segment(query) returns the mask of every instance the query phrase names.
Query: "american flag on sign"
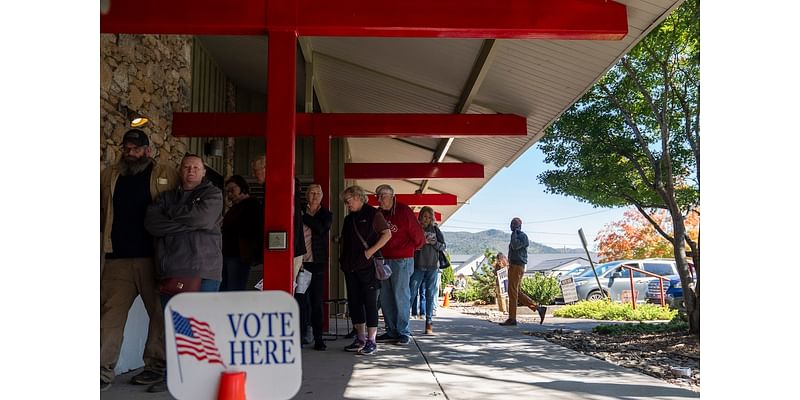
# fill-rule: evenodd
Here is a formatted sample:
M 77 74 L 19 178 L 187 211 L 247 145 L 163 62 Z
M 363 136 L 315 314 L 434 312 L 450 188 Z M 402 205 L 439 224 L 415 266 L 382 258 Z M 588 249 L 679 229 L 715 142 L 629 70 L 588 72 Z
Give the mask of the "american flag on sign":
M 197 320 L 191 317 L 185 317 L 170 309 L 175 333 L 176 348 L 178 355 L 191 355 L 199 361 L 205 361 L 211 364 L 219 364 L 225 367 L 218 349 L 215 344 L 215 335 L 208 323 Z

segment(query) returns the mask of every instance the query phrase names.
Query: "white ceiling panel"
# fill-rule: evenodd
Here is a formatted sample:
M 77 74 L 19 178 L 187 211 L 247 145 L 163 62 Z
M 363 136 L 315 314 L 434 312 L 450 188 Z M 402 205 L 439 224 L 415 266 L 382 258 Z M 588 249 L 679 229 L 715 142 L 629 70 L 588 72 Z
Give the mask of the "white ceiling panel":
M 428 191 L 456 194 L 460 202 L 467 201 L 505 166 L 509 165 L 541 138 L 546 127 L 577 100 L 625 53 L 682 1 L 668 0 L 621 0 L 627 7 L 629 35 L 618 41 L 560 40 L 497 40 L 490 64 L 485 67 L 483 80 L 479 82 L 469 113 L 480 114 L 507 113 L 527 117 L 527 137 L 459 138 L 453 141 L 445 162 L 477 162 L 484 165 L 485 178 L 434 180 L 429 181 Z M 325 112 L 350 113 L 453 113 L 485 41 L 474 39 L 425 39 L 304 37 L 313 55 L 315 89 Z M 351 139 L 346 142 L 353 162 L 430 162 L 440 139 L 433 138 L 375 139 Z M 235 68 L 229 60 L 248 56 L 231 54 L 235 38 L 204 40 L 204 44 L 231 78 L 248 88 L 264 87 L 264 74 L 253 76 L 258 66 Z M 422 182 L 401 180 L 364 180 L 356 182 L 371 192 L 380 183 L 392 184 L 398 193 L 413 193 Z M 263 48 L 263 38 L 244 43 L 243 49 Z M 447 218 L 461 206 L 436 208 Z

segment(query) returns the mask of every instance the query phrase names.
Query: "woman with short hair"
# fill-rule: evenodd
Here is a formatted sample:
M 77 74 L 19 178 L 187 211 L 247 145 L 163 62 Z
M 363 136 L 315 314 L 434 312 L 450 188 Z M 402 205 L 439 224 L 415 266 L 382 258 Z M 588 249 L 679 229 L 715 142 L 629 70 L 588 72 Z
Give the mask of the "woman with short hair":
M 341 235 L 342 239 L 340 257 L 340 267 L 344 273 L 347 290 L 348 306 L 353 325 L 357 331 L 357 335 L 352 344 L 346 346 L 344 350 L 366 355 L 374 354 L 377 350 L 376 339 L 378 323 L 377 297 L 380 284 L 376 277 L 372 257 L 380 255 L 379 250 L 391 239 L 391 232 L 386 221 L 377 209 L 369 205 L 366 193 L 360 186 L 350 186 L 342 192 L 341 197 L 345 203 L 349 212 L 343 222 Z
M 303 256 L 303 269 L 312 273 L 311 284 L 300 298 L 306 303 L 301 305 L 301 314 L 310 307 L 310 318 L 304 318 L 312 326 L 314 339 L 314 350 L 326 350 L 327 346 L 324 344 L 322 328 L 323 324 L 323 297 L 326 269 L 328 258 L 329 233 L 332 223 L 332 212 L 322 205 L 323 194 L 321 184 L 312 184 L 307 187 L 306 194 L 307 204 L 302 212 L 303 235 L 306 252 Z M 305 334 L 307 327 L 303 326 L 300 331 Z

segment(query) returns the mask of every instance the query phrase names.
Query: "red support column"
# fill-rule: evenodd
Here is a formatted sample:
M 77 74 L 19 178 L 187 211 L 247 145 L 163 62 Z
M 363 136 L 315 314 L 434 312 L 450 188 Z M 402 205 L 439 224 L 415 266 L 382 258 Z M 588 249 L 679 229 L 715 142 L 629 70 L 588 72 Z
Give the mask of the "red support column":
M 330 210 L 330 200 L 333 195 L 330 191 L 330 138 L 325 135 L 315 135 L 314 140 L 314 179 L 321 187 L 323 194 L 322 206 Z M 329 257 L 325 262 L 325 271 L 323 289 L 323 299 L 330 299 L 330 279 L 331 273 Z M 323 317 L 323 331 L 329 331 L 329 317 Z M 329 307 L 329 303 L 324 303 L 323 316 L 329 316 Z M 327 239 L 330 255 L 330 230 Z
M 293 243 L 294 239 L 293 220 L 293 206 L 296 134 L 295 129 L 296 33 L 291 31 L 271 31 L 269 35 L 268 60 L 267 132 L 271 132 L 267 140 L 265 195 L 265 242 L 269 242 L 269 233 L 286 233 L 286 248 L 279 250 L 265 249 L 264 260 L 264 290 L 282 290 L 293 294 Z

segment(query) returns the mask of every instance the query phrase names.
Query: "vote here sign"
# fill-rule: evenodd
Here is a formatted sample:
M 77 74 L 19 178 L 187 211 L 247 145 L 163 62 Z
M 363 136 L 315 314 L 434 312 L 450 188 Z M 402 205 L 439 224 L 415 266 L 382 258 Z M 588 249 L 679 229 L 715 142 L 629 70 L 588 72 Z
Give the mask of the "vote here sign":
M 300 388 L 302 377 L 301 354 L 301 342 L 299 328 L 299 309 L 294 298 L 282 291 L 244 291 L 217 293 L 185 293 L 172 297 L 165 309 L 165 334 L 167 369 L 167 382 L 170 393 L 178 399 L 216 399 L 222 372 L 246 371 L 246 393 L 248 398 L 269 399 L 288 399 L 294 396 Z

